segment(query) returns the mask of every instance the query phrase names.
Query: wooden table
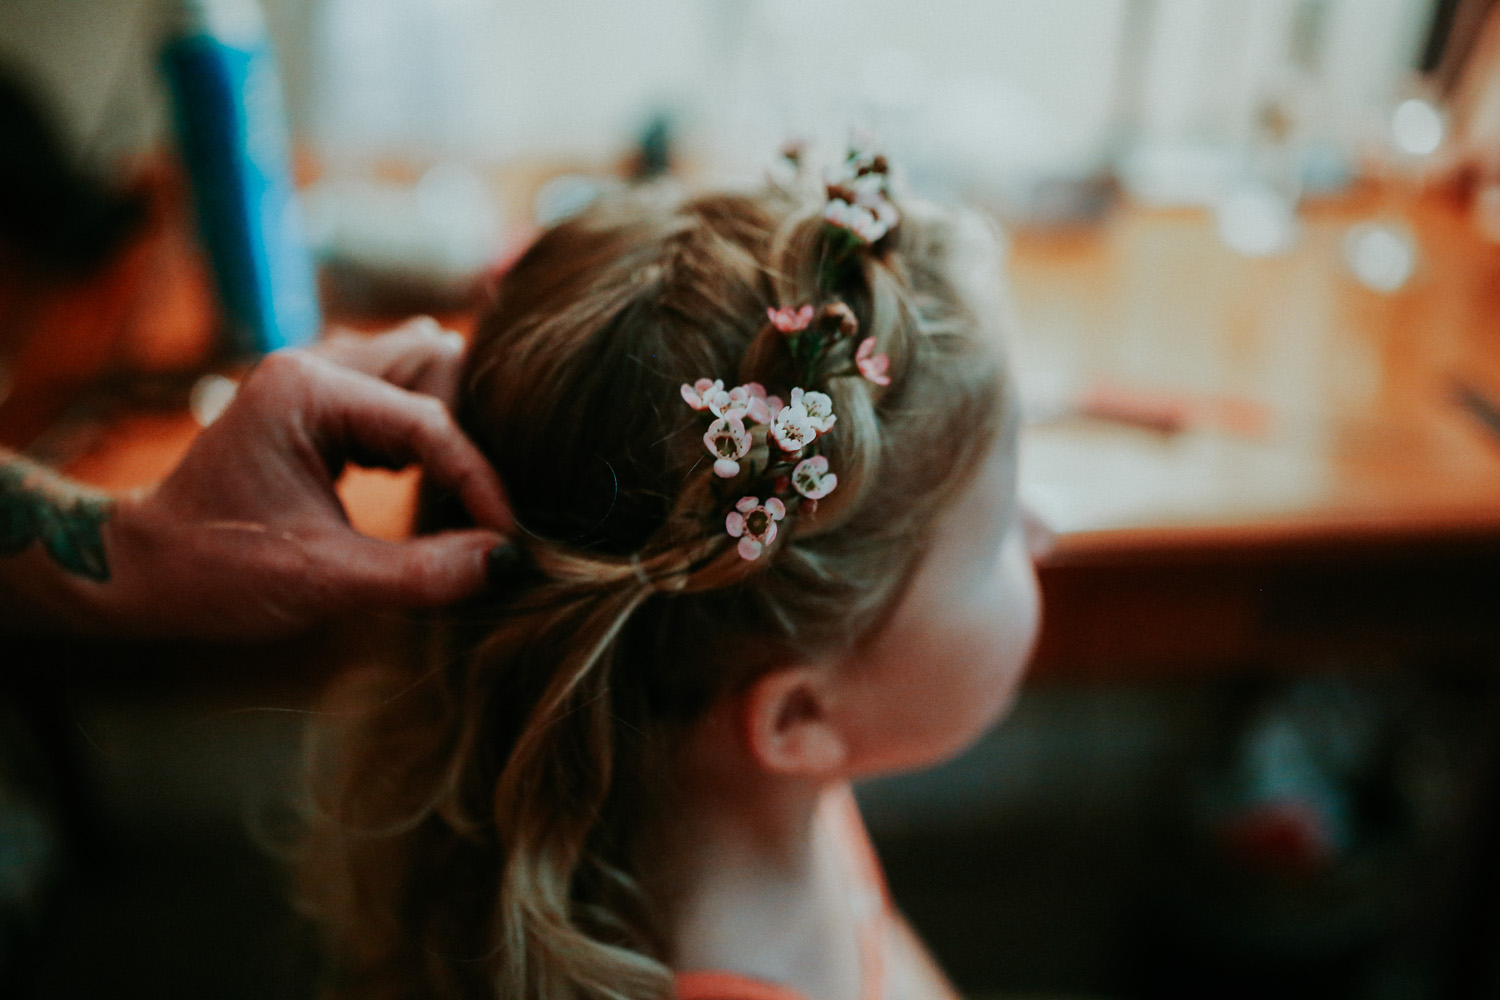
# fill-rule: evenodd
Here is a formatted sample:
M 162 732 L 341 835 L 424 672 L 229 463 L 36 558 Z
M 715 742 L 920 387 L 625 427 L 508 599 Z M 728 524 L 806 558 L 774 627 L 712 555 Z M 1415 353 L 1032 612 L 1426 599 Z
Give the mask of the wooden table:
M 1010 266 L 1020 323 L 1013 342 L 1022 391 L 1048 418 L 1029 425 L 1023 439 L 1022 496 L 1057 533 L 1057 547 L 1040 565 L 1048 614 L 1036 666 L 1043 675 L 1092 677 L 1209 669 L 1237 663 L 1301 663 L 1318 656 L 1500 646 L 1500 439 L 1453 401 L 1453 381 L 1460 378 L 1500 398 L 1500 247 L 1481 242 L 1456 204 L 1435 196 L 1394 207 L 1421 242 L 1420 267 L 1408 286 L 1390 295 L 1365 289 L 1345 268 L 1342 244 L 1350 226 L 1393 208 L 1365 194 L 1303 207 L 1301 238 L 1286 255 L 1251 260 L 1226 248 L 1206 212 L 1122 206 L 1100 227 L 1070 234 L 1022 234 L 1012 241 Z M 67 467 L 70 474 L 113 490 L 149 484 L 168 472 L 197 430 L 185 411 L 120 413 Z M 399 537 L 409 520 L 413 474 L 355 472 L 341 486 L 355 524 L 382 537 Z M 1050 403 L 1082 397 L 1098 412 L 1142 411 L 1171 432 L 1059 411 Z
M 1038 655 L 1039 671 L 1091 674 L 1201 668 L 1237 661 L 1302 663 L 1321 656 L 1496 646 L 1500 633 L 1500 437 L 1455 402 L 1455 379 L 1500 398 L 1500 247 L 1478 240 L 1459 206 L 1438 196 L 1393 206 L 1366 195 L 1303 208 L 1298 244 L 1286 255 L 1252 260 L 1225 247 L 1206 213 L 1125 207 L 1103 229 L 1071 237 L 1018 238 L 1010 264 L 1021 321 L 1016 353 L 1021 385 L 1034 394 L 1092 393 L 1107 408 L 1134 405 L 1182 425 L 1170 434 L 1112 421 L 1074 417 L 1032 425 L 1023 441 L 1022 496 L 1058 531 L 1058 547 L 1041 567 L 1049 617 Z M 1407 286 L 1390 295 L 1358 283 L 1345 265 L 1343 244 L 1352 225 L 1390 213 L 1420 240 L 1419 268 Z

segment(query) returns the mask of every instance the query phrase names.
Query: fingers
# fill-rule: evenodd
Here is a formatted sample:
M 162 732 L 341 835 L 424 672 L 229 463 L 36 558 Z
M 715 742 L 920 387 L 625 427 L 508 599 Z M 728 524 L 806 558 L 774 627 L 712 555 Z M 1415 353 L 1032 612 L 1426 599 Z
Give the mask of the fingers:
M 458 333 L 444 329 L 430 317 L 420 315 L 385 333 L 370 335 L 348 332 L 335 333 L 310 350 L 316 355 L 415 392 L 435 396 L 451 408 L 454 403 L 465 347 L 464 338 Z
M 292 354 L 277 365 L 289 370 L 278 378 L 301 380 L 301 423 L 315 448 L 335 468 L 345 459 L 397 468 L 416 462 L 433 482 L 456 493 L 479 525 L 507 532 L 514 526 L 506 495 L 493 468 L 457 425 L 447 407 L 435 398 L 414 393 L 317 357 Z
M 479 593 L 488 583 L 489 554 L 504 542 L 495 532 L 475 529 L 432 535 L 400 543 L 382 542 L 351 533 L 331 549 L 339 565 L 335 568 L 351 600 L 368 605 L 399 607 L 433 607 L 451 603 Z
M 477 524 L 507 532 L 514 526 L 510 508 L 496 472 L 462 432 L 446 406 L 432 397 L 415 394 L 353 373 L 337 370 L 330 383 L 348 382 L 348 391 L 332 391 L 323 397 L 323 411 L 328 418 L 321 429 L 331 436 L 325 439 L 362 453 L 369 449 L 398 462 L 418 462 L 429 480 L 458 494 Z

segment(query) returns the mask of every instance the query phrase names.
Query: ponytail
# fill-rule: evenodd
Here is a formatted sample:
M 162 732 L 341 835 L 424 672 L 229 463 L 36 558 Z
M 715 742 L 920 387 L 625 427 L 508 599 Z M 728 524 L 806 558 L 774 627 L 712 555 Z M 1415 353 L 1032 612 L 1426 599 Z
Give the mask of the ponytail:
M 1000 421 L 1002 377 L 980 317 L 956 293 L 943 217 L 903 209 L 901 228 L 838 268 L 836 288 L 826 285 L 824 221 L 818 209 L 776 196 L 717 195 L 665 206 L 658 200 L 610 200 L 547 231 L 507 274 L 469 352 L 458 410 L 460 422 L 505 480 L 520 522 L 530 527 L 514 577 L 485 596 L 415 622 L 414 649 L 395 648 L 388 682 L 359 717 L 329 716 L 335 754 L 309 780 L 318 792 L 301 865 L 303 895 L 333 946 L 331 996 L 481 1000 L 663 1000 L 673 992 L 664 920 L 635 877 L 640 816 L 672 789 L 662 779 L 677 736 L 717 699 L 780 663 L 844 653 L 877 628 L 904 588 L 939 511 L 973 471 Z M 785 350 L 765 320 L 768 306 L 836 300 L 889 362 L 889 386 L 843 375 L 826 381 L 839 424 L 820 444 L 839 482 L 814 508 L 790 510 L 767 558 L 742 559 L 726 529 L 729 506 L 704 452 L 703 427 L 685 416 L 679 386 L 707 374 L 791 386 Z M 461 526 L 461 513 L 424 497 L 423 529 Z
M 496 914 L 496 983 L 498 996 L 565 998 L 667 996 L 670 991 L 670 973 L 661 965 L 631 948 L 598 938 L 598 928 L 579 926 L 573 890 L 587 868 L 599 868 L 592 877 L 628 883 L 628 878 L 590 850 L 590 842 L 607 801 L 614 770 L 615 723 L 611 685 L 621 629 L 650 592 L 648 585 L 629 577 L 594 595 L 580 595 L 567 604 L 536 612 L 522 642 L 558 652 L 551 678 L 518 733 L 494 788 L 492 822 L 504 855 Z M 522 657 L 512 662 L 542 667 L 533 657 Z M 502 651 L 488 648 L 482 655 L 495 656 Z

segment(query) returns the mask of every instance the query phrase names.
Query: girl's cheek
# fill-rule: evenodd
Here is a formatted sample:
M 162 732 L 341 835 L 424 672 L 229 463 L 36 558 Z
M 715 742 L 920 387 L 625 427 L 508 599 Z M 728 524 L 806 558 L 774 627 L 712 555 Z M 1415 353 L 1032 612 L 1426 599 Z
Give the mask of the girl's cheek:
M 1019 620 L 1020 658 L 1023 666 L 1030 661 L 1040 629 L 1042 618 L 1041 590 L 1037 576 L 1029 537 L 1020 533 L 1014 533 L 1007 547 L 1010 563 L 1017 579 L 1017 604 Z
M 1023 533 L 1015 529 L 1007 537 L 1001 551 L 996 572 L 995 602 L 992 608 L 992 669 L 996 672 L 995 681 L 1004 691 L 1005 703 L 1009 703 L 1029 661 L 1038 634 L 1040 618 L 1040 593 L 1034 569 Z

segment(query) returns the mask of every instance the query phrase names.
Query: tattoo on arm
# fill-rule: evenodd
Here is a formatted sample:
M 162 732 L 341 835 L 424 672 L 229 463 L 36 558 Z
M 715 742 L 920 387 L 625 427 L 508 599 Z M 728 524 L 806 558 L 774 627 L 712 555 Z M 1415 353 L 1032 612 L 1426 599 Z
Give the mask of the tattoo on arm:
M 112 515 L 113 503 L 109 498 L 80 492 L 28 462 L 0 456 L 0 556 L 19 554 L 36 540 L 56 564 L 70 572 L 98 582 L 109 581 L 110 575 L 101 533 L 102 524 Z

